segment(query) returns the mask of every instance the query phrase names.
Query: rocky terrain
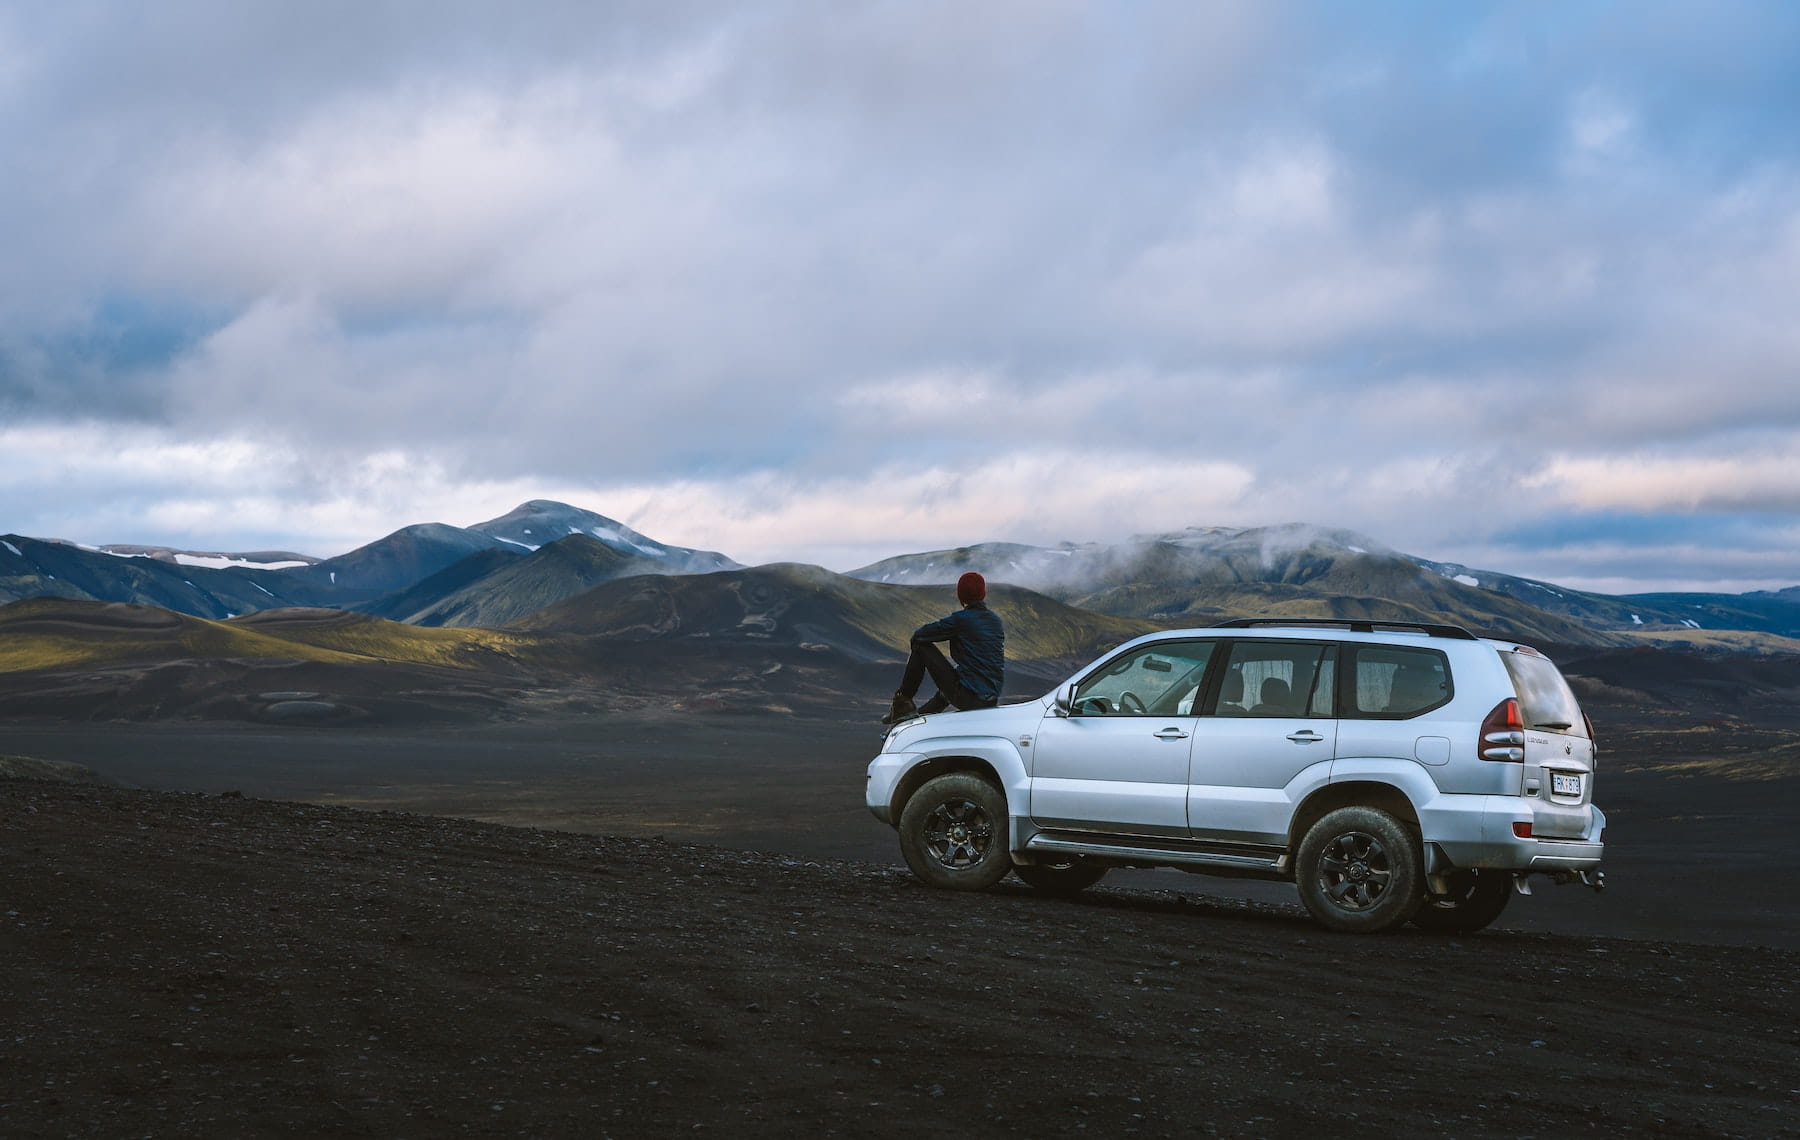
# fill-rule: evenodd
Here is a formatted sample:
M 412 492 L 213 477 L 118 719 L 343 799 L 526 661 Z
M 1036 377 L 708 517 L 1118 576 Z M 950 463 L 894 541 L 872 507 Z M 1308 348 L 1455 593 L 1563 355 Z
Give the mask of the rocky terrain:
M 0 1116 L 9 1137 L 341 1135 L 1092 1135 L 1775 1136 L 1800 1134 L 1800 1029 L 1795 1019 L 1795 951 L 1502 932 L 1454 940 L 1414 933 L 1369 939 L 1324 932 L 1291 907 L 1216 900 L 1202 894 L 1113 889 L 1062 902 L 1012 884 L 975 896 L 930 891 L 890 866 L 249 799 L 0 778 Z

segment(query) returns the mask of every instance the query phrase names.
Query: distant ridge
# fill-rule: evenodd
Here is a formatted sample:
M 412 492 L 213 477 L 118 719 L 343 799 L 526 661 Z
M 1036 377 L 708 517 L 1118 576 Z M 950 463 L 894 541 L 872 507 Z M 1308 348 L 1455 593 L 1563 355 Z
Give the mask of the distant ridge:
M 1164 626 L 1201 625 L 1239 616 L 1325 617 L 1455 623 L 1479 632 L 1545 645 L 1632 645 L 1647 639 L 1786 653 L 1800 633 L 1800 587 L 1747 594 L 1647 594 L 1621 598 L 1403 553 L 1367 536 L 1341 528 L 1286 524 L 1266 527 L 1198 527 L 1111 543 L 1070 543 L 1049 547 L 993 542 L 888 558 L 840 577 L 887 585 L 947 585 L 965 570 L 979 570 L 994 583 L 1019 586 L 1073 607 Z M 470 528 L 421 522 L 331 559 L 291 556 L 300 565 L 269 566 L 288 559 L 284 551 L 209 554 L 146 546 L 85 547 L 18 536 L 0 537 L 0 600 L 58 597 L 147 605 L 213 620 L 289 606 L 353 609 L 417 625 L 503 628 L 606 583 L 629 578 L 705 575 L 745 569 L 722 553 L 668 545 L 602 514 L 538 498 Z M 813 588 L 842 592 L 841 585 L 816 583 Z

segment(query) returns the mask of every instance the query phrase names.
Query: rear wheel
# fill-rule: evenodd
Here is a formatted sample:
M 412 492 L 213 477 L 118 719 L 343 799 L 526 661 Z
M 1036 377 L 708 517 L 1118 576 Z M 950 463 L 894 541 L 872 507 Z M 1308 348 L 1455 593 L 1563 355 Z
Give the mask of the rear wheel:
M 1303 903 L 1314 918 L 1327 927 L 1348 932 L 1373 933 L 1389 930 L 1408 921 L 1422 903 L 1422 867 L 1419 845 L 1408 828 L 1393 815 L 1375 808 L 1354 806 L 1331 810 L 1310 829 L 1300 843 L 1296 867 L 1296 885 Z
M 1450 889 L 1448 895 L 1428 897 L 1411 921 L 1423 930 L 1447 933 L 1467 933 L 1483 929 L 1497 919 L 1509 902 L 1512 892 L 1512 877 L 1510 873 L 1493 870 L 1465 869 L 1452 872 L 1447 876 Z
M 1036 890 L 1050 894 L 1064 895 L 1077 893 L 1097 883 L 1107 872 L 1108 868 L 1077 859 L 1059 863 L 1040 863 L 1029 865 L 1016 865 L 1011 869 L 1020 879 Z
M 969 773 L 953 773 L 929 780 L 909 799 L 901 813 L 899 835 L 902 852 L 911 870 L 926 883 L 937 887 L 960 890 L 981 890 L 994 885 L 1012 869 L 1007 842 L 1007 813 L 1005 795 L 991 782 Z

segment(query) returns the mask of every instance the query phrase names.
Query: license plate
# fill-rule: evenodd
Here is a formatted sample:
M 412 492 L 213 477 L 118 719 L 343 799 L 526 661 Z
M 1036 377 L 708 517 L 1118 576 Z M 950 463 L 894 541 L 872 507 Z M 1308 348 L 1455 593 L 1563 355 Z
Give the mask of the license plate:
M 1582 792 L 1582 777 L 1578 774 L 1568 774 L 1552 773 L 1552 794 L 1579 797 Z

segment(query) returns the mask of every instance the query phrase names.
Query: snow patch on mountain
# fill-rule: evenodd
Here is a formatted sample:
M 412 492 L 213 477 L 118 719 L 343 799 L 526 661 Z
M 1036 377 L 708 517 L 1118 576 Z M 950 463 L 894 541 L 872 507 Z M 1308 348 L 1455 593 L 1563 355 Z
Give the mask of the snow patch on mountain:
M 218 555 L 206 555 L 176 552 L 173 557 L 178 565 L 217 569 L 236 567 L 250 569 L 270 570 L 287 569 L 309 565 L 305 560 L 255 561 L 244 556 L 224 554 Z

